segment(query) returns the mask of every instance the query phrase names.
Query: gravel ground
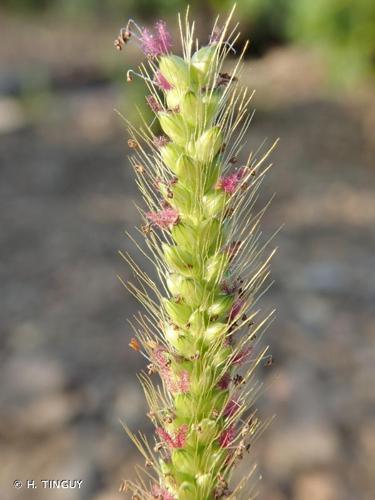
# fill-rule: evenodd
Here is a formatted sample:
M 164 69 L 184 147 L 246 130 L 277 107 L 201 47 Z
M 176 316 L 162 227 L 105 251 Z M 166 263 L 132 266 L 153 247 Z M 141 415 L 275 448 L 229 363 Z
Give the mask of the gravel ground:
M 102 85 L 60 92 L 43 101 L 44 113 L 30 118 L 19 99 L 0 96 L 0 143 L 1 299 L 0 376 L 3 388 L 0 397 L 0 499 L 115 500 L 124 496 L 117 493 L 122 478 L 130 475 L 140 459 L 121 428 L 120 418 L 132 428 L 149 429 L 143 396 L 134 374 L 144 363 L 127 345 L 131 334 L 127 320 L 138 308 L 115 276 L 130 277 L 129 269 L 116 254 L 118 249 L 135 251 L 123 232 L 141 224 L 134 203 L 139 201 L 126 156 L 128 152 L 121 123 L 111 110 L 121 98 L 123 111 L 131 100 L 125 87 Z M 280 248 L 272 266 L 275 284 L 262 303 L 265 310 L 277 306 L 278 314 L 267 335 L 276 361 L 274 367 L 261 374 L 267 388 L 260 402 L 261 414 L 278 416 L 257 445 L 261 495 L 266 500 L 373 500 L 374 496 L 375 437 L 373 381 L 375 272 L 374 244 L 375 202 L 372 125 L 372 99 L 366 91 L 358 97 L 322 92 L 319 64 L 314 60 L 309 78 L 303 78 L 309 65 L 304 53 L 289 49 L 277 51 L 247 67 L 243 78 L 258 89 L 256 116 L 249 134 L 249 147 L 255 149 L 266 138 L 282 137 L 274 156 L 275 167 L 266 180 L 259 207 L 276 191 L 277 195 L 264 220 L 265 238 L 285 223 L 274 243 Z M 82 489 L 43 490 L 40 479 L 83 479 Z M 38 488 L 13 488 L 13 480 L 35 480 Z

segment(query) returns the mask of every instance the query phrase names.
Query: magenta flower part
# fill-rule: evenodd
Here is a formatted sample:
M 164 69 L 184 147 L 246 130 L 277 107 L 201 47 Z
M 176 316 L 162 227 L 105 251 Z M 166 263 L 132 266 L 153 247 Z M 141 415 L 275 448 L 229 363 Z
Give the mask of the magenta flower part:
M 167 136 L 163 135 L 158 136 L 154 137 L 153 142 L 154 145 L 159 149 L 167 145 L 170 141 L 170 140 Z
M 185 393 L 189 392 L 190 386 L 190 376 L 188 371 L 187 370 L 183 370 L 180 374 L 179 376 L 178 385 L 178 392 Z
M 158 428 L 157 427 L 156 432 L 161 439 L 163 439 L 165 443 L 169 445 L 170 447 L 174 448 L 174 441 L 170 434 L 162 428 Z
M 154 349 L 152 356 L 153 362 L 159 371 L 160 376 L 168 387 L 174 385 L 172 378 L 170 366 L 168 359 L 166 359 L 166 350 L 159 346 Z
M 243 309 L 245 304 L 244 300 L 239 298 L 234 302 L 234 303 L 230 311 L 229 316 L 229 320 L 230 322 L 235 321 L 235 320 L 239 315 Z
M 190 376 L 188 370 L 183 370 L 178 374 L 174 374 L 172 370 L 169 362 L 166 358 L 166 353 L 165 349 L 161 347 L 157 347 L 153 352 L 153 361 L 159 371 L 160 376 L 166 385 L 169 391 L 175 393 L 187 393 L 190 388 Z
M 157 71 L 155 75 L 155 83 L 161 88 L 165 91 L 168 91 L 172 89 L 173 87 L 163 75 L 162 75 L 160 71 Z
M 239 352 L 233 357 L 232 362 L 233 365 L 239 365 L 246 361 L 250 355 L 252 350 L 250 347 L 247 347 Z
M 154 224 L 158 226 L 163 229 L 166 229 L 178 223 L 179 219 L 179 214 L 175 209 L 171 208 L 166 208 L 158 212 L 147 212 L 146 217 Z
M 153 485 L 152 490 L 152 494 L 155 499 L 160 500 L 175 500 L 175 497 L 167 490 L 158 485 Z
M 185 423 L 184 425 L 180 426 L 173 438 L 165 429 L 161 428 L 156 429 L 157 434 L 172 448 L 176 449 L 184 447 L 188 431 L 188 427 Z
M 178 375 L 174 375 L 172 371 L 169 367 L 164 367 L 159 370 L 160 375 L 167 387 L 170 392 L 175 393 L 187 393 L 190 388 L 190 380 L 188 372 L 184 371 Z
M 161 20 L 155 24 L 156 33 L 157 32 L 160 45 L 163 49 L 163 53 L 165 54 L 169 52 L 172 46 L 172 39 L 170 34 L 167 28 L 166 22 Z
M 142 49 L 146 56 L 157 57 L 164 54 L 168 54 L 170 50 L 171 46 L 171 37 L 166 27 L 166 23 L 160 20 L 155 26 L 155 32 L 151 32 L 149 29 L 145 28 L 142 31 L 140 40 Z
M 175 448 L 183 448 L 185 445 L 186 439 L 188 432 L 188 428 L 187 424 L 183 424 L 185 425 L 180 426 L 175 436 L 174 445 L 175 443 Z
M 223 390 L 229 389 L 228 388 L 231 381 L 231 378 L 229 373 L 225 373 L 218 383 L 218 387 Z
M 221 189 L 225 192 L 229 194 L 233 194 L 236 191 L 238 183 L 238 179 L 236 174 L 233 174 L 220 178 L 217 184 L 217 189 Z
M 217 189 L 221 189 L 228 194 L 233 194 L 237 189 L 246 173 L 246 168 L 241 168 L 236 172 L 220 178 L 216 186 Z
M 142 31 L 141 40 L 141 47 L 146 56 L 158 56 L 159 54 L 159 46 L 158 41 L 152 33 L 146 28 L 145 27 Z
M 238 410 L 240 406 L 240 405 L 237 400 L 233 399 L 231 399 L 227 404 L 224 410 L 223 415 L 226 417 L 232 417 Z
M 162 379 L 170 392 L 177 392 L 176 389 L 176 383 L 173 377 L 171 370 L 167 367 L 163 367 L 159 369 L 159 373 Z
M 151 95 L 147 96 L 146 95 L 146 100 L 149 106 L 154 113 L 157 113 L 163 110 L 163 108 L 160 103 L 156 98 L 155 96 Z
M 223 431 L 219 438 L 219 443 L 222 448 L 226 448 L 231 445 L 231 444 L 234 440 L 236 436 L 235 426 L 232 426 L 227 429 Z
M 159 346 L 157 346 L 153 351 L 153 360 L 155 364 L 159 367 L 166 366 L 168 366 L 168 361 L 165 356 L 166 352 L 167 352 L 163 347 Z

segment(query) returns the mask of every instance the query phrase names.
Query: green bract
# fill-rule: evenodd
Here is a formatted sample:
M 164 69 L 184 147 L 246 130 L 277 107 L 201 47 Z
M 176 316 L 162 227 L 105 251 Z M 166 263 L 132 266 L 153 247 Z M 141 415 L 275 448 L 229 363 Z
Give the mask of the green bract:
M 174 110 L 172 109 L 177 109 L 180 105 L 184 95 L 185 90 L 182 90 L 178 88 L 173 88 L 166 93 L 166 102 L 168 106 L 169 109 Z
M 215 60 L 218 56 L 217 49 L 217 45 L 209 45 L 202 48 L 195 53 L 192 58 L 192 63 L 193 67 L 197 70 L 200 83 L 204 85 L 208 82 L 210 78 L 213 73 L 212 69 L 215 67 Z
M 198 130 L 202 127 L 209 125 L 212 121 L 218 111 L 218 104 L 220 97 L 220 95 L 216 93 L 210 96 L 200 96 L 190 90 L 179 100 L 179 104 L 181 113 L 185 117 L 188 124 L 194 126 Z
M 192 311 L 191 307 L 181 303 L 174 302 L 170 300 L 164 299 L 163 302 L 167 313 L 173 322 L 180 326 L 185 326 L 188 321 Z
M 167 56 L 163 56 L 160 60 L 159 65 L 159 69 L 161 73 L 167 80 L 170 84 L 178 90 L 181 90 L 189 88 L 191 82 L 191 78 L 190 76 L 191 72 L 189 66 L 181 57 L 174 55 Z
M 222 134 L 220 127 L 216 126 L 211 128 L 203 133 L 194 143 L 191 148 L 192 154 L 196 159 L 198 161 L 204 163 L 212 162 L 214 158 L 222 146 L 223 145 Z
M 229 257 L 224 253 L 218 253 L 207 259 L 204 269 L 203 273 L 204 277 L 207 282 L 219 282 L 223 275 L 229 263 Z
M 189 135 L 190 131 L 189 127 L 186 122 L 183 118 L 181 114 L 173 113 L 166 113 L 164 112 L 159 114 L 159 121 L 161 126 L 163 130 L 177 145 L 182 146 L 189 140 Z
M 167 166 L 172 170 L 172 172 L 178 175 L 180 174 L 177 165 L 178 160 L 183 153 L 184 149 L 174 143 L 170 143 L 165 146 L 161 149 L 161 156 L 164 163 Z

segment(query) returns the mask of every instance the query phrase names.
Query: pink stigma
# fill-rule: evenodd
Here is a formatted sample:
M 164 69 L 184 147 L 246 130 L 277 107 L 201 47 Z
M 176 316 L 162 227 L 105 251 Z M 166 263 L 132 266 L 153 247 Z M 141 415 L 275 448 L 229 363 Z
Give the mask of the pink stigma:
M 167 136 L 163 135 L 161 135 L 153 138 L 153 143 L 157 148 L 161 148 L 167 145 L 170 141 L 170 140 Z
M 235 365 L 239 365 L 243 363 L 247 360 L 251 353 L 252 349 L 251 347 L 247 347 L 240 351 L 235 354 L 232 359 L 232 364 Z
M 229 194 L 233 194 L 237 189 L 246 172 L 245 168 L 241 168 L 236 172 L 227 176 L 220 177 L 216 186 L 217 189 L 221 189 L 225 192 Z
M 231 378 L 229 373 L 225 373 L 221 379 L 219 380 L 218 384 L 217 384 L 220 389 L 224 390 L 228 389 L 229 385 L 231 381 Z
M 177 432 L 175 438 L 175 446 L 176 448 L 180 448 L 184 447 L 186 440 L 186 439 L 188 432 L 188 428 L 187 424 L 181 425 Z
M 179 377 L 178 384 L 177 382 L 179 392 L 183 393 L 187 393 L 189 391 L 190 387 L 190 378 L 189 373 L 187 370 L 183 370 L 180 374 Z
M 155 499 L 162 500 L 175 500 L 175 497 L 167 490 L 158 485 L 153 485 L 152 490 L 152 494 Z
M 179 218 L 179 214 L 175 209 L 171 208 L 166 208 L 158 212 L 147 212 L 146 217 L 154 224 L 158 226 L 163 229 L 166 229 L 178 223 Z
M 168 53 L 170 50 L 172 46 L 172 39 L 170 34 L 167 28 L 166 22 L 161 20 L 157 22 L 156 21 L 155 28 L 157 32 L 160 44 L 160 45 L 163 49 L 163 53 Z
M 235 438 L 236 433 L 235 430 L 234 426 L 232 426 L 227 429 L 223 431 L 219 438 L 219 443 L 222 448 L 226 448 L 231 445 Z
M 229 320 L 230 322 L 235 321 L 243 309 L 245 304 L 244 300 L 240 299 L 237 299 L 234 303 L 231 309 L 229 316 Z
M 166 356 L 167 352 L 163 347 L 157 347 L 153 352 L 153 360 L 159 371 L 160 376 L 166 385 L 169 391 L 175 393 L 187 393 L 190 389 L 190 376 L 188 370 L 183 370 L 177 374 L 172 371 L 169 360 Z
M 173 87 L 161 73 L 160 71 L 157 71 L 155 75 L 155 81 L 158 86 L 164 90 L 167 91 L 171 90 Z
M 233 399 L 231 399 L 227 404 L 224 410 L 223 415 L 226 417 L 232 417 L 238 410 L 240 406 L 240 405 L 237 400 Z
M 163 110 L 163 108 L 155 96 L 151 95 L 147 96 L 146 95 L 146 100 L 149 106 L 154 113 L 157 113 Z
M 146 56 L 157 57 L 164 54 L 168 54 L 172 45 L 171 40 L 171 36 L 167 29 L 165 21 L 158 21 L 155 26 L 155 32 L 152 32 L 145 27 L 142 31 L 140 40 L 141 42 L 141 46 Z
M 185 425 L 180 426 L 176 433 L 174 437 L 172 436 L 166 431 L 162 428 L 157 428 L 156 431 L 159 436 L 172 448 L 176 449 L 184 447 L 188 431 L 188 427 L 186 423 Z

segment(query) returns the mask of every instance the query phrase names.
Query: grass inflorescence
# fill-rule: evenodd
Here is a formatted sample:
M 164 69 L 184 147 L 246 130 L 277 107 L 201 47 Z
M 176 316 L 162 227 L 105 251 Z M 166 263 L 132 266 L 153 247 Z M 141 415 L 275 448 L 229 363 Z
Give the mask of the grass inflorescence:
M 146 466 L 137 470 L 138 481 L 127 481 L 123 488 L 133 492 L 133 499 L 194 500 L 252 497 L 245 478 L 232 489 L 230 479 L 235 466 L 243 457 L 265 424 L 259 418 L 254 405 L 260 386 L 255 377 L 257 367 L 269 361 L 268 347 L 259 348 L 259 340 L 272 315 L 259 319 L 258 298 L 268 287 L 269 265 L 273 252 L 266 254 L 259 227 L 264 209 L 256 211 L 254 207 L 263 178 L 268 169 L 267 158 L 273 146 L 261 157 L 250 154 L 243 165 L 238 160 L 252 116 L 249 108 L 253 93 L 239 85 L 242 56 L 235 58 L 231 72 L 224 71 L 224 62 L 234 50 L 238 35 L 237 26 L 232 26 L 232 12 L 221 27 L 216 20 L 207 45 L 199 47 L 194 35 L 194 22 L 179 17 L 182 45 L 182 58 L 172 53 L 172 40 L 165 23 L 159 20 L 153 31 L 140 27 L 131 19 L 114 44 L 120 49 L 133 40 L 146 52 L 147 60 L 137 72 L 128 70 L 127 81 L 140 76 L 148 87 L 146 101 L 156 117 L 150 125 L 145 120 L 139 129 L 128 123 L 131 137 L 128 142 L 133 154 L 130 159 L 146 209 L 139 208 L 145 222 L 140 231 L 145 237 L 146 248 L 130 235 L 137 248 L 155 265 L 160 284 L 156 284 L 128 253 L 122 254 L 136 275 L 138 283 L 124 283 L 145 308 L 145 312 L 138 313 L 131 323 L 135 333 L 129 345 L 148 359 L 147 370 L 139 376 L 150 408 L 148 415 L 155 427 L 155 443 L 151 444 L 143 434 L 129 434 L 145 458 Z M 154 134 L 156 120 L 162 132 Z M 160 375 L 160 383 L 152 381 L 154 374 Z

